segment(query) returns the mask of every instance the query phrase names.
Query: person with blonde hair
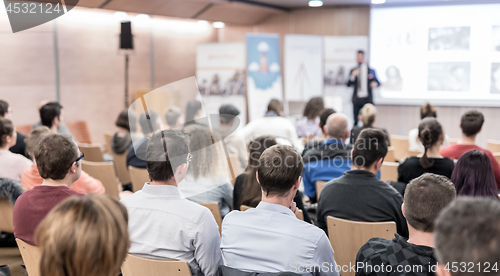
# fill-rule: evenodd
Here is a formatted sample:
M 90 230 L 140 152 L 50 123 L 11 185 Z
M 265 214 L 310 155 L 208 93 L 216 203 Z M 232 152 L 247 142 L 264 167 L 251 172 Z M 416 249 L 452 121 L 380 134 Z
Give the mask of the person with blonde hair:
M 374 128 L 382 130 L 388 136 L 389 136 L 388 132 L 384 129 L 375 127 L 374 126 L 376 119 L 376 115 L 377 111 L 376 107 L 372 104 L 370 103 L 366 103 L 360 111 L 358 118 L 362 123 L 364 125 L 361 127 L 354 125 L 354 126 L 350 133 L 350 144 L 354 144 L 361 131 L 367 128 Z
M 41 251 L 40 276 L 114 276 L 119 274 L 121 265 L 126 256 L 130 243 L 127 227 L 128 219 L 127 209 L 119 202 L 108 195 L 90 195 L 83 197 L 71 197 L 65 200 L 53 209 L 40 224 L 35 234 L 35 239 Z

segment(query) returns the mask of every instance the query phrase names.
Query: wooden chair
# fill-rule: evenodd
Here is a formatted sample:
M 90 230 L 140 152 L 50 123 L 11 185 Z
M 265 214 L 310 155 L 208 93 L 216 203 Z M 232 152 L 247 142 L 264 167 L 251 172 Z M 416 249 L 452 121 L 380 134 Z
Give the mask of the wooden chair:
M 395 155 L 395 148 L 392 146 L 391 145 L 388 149 L 388 152 L 385 158 L 384 157 L 384 161 L 391 162 L 396 162 Z
M 165 275 L 180 276 L 191 276 L 191 272 L 188 263 L 185 261 L 175 260 L 162 260 L 150 259 L 127 254 L 127 256 L 123 263 L 122 268 L 121 268 L 123 276 L 161 276 Z
M 7 198 L 3 197 L 4 198 L 0 198 L 0 232 L 5 232 L 12 233 L 14 232 L 13 219 L 13 206 L 9 201 Z
M 121 183 L 126 183 L 131 182 L 130 177 L 130 175 L 127 166 L 127 152 L 121 154 L 117 154 L 111 151 L 111 153 L 110 153 L 113 157 L 113 161 L 115 169 L 116 174 L 119 179 Z
M 337 265 L 341 266 L 355 264 L 357 254 L 360 248 L 370 239 L 374 237 L 378 237 L 391 240 L 396 232 L 396 222 L 359 222 L 346 220 L 328 216 L 327 219 L 327 225 L 329 240 L 335 253 L 335 258 Z M 354 276 L 355 272 L 344 272 L 341 276 Z
M 219 232 L 221 235 L 222 225 L 222 218 L 219 207 L 218 203 L 214 202 L 210 202 L 212 203 L 199 203 L 199 204 L 208 208 L 211 212 L 214 217 L 217 224 L 219 228 Z
M 95 144 L 85 144 L 79 143 L 78 145 L 81 152 L 85 154 L 83 160 L 94 162 L 104 162 L 103 154 L 99 145 Z
M 420 156 L 422 154 L 423 156 L 423 152 L 419 151 L 416 151 L 408 150 L 408 155 L 406 157 Z
M 234 187 L 234 183 L 237 176 L 243 172 L 241 168 L 241 165 L 239 161 L 238 156 L 234 155 L 230 154 L 232 155 L 227 156 L 227 161 L 229 166 L 230 172 L 232 179 L 232 181 L 231 181 Z
M 493 153 L 494 156 L 499 164 L 500 164 L 500 152 L 497 152 Z
M 381 180 L 385 182 L 386 181 L 397 181 L 398 179 L 398 168 L 399 164 L 394 162 L 384 162 L 382 163 L 381 174 Z
M 316 181 L 316 188 L 317 198 L 319 201 L 320 194 L 324 186 L 327 182 L 328 181 Z
M 494 140 L 487 140 L 487 149 L 494 153 L 500 152 L 500 141 Z
M 135 192 L 139 190 L 141 190 L 145 183 L 150 181 L 148 173 L 146 169 L 137 168 L 135 167 L 129 166 L 128 168 L 130 176 L 130 179 L 132 183 L 132 188 L 133 192 Z
M 92 142 L 89 129 L 87 123 L 84 121 L 67 121 L 66 124 L 68 128 L 73 135 L 77 142 L 91 144 Z
M 391 135 L 390 140 L 391 138 L 391 146 L 394 147 L 394 157 L 396 161 L 398 161 L 405 157 L 409 156 L 409 144 L 408 137 L 403 136 Z
M 298 213 L 297 218 L 303 221 L 304 221 L 304 218 L 303 211 L 299 209 L 299 215 Z M 241 211 L 245 211 L 249 209 L 254 208 L 246 205 L 241 205 L 240 208 Z
M 29 276 L 40 276 L 40 269 L 39 267 L 42 254 L 41 249 L 37 247 L 29 244 L 25 242 L 22 240 L 16 238 L 16 241 L 19 249 L 27 271 Z
M 32 129 L 33 124 L 26 124 L 28 125 L 24 125 L 16 126 L 16 131 L 26 136 L 29 134 Z
M 114 135 L 114 133 L 108 132 L 104 134 L 105 144 L 105 151 L 107 154 L 111 154 L 112 150 L 111 149 L 111 142 L 112 138 Z
M 108 162 L 91 162 L 82 160 L 82 170 L 89 174 L 91 176 L 101 181 L 104 187 L 105 187 L 106 193 L 110 195 L 119 201 L 119 190 L 114 167 L 112 163 Z

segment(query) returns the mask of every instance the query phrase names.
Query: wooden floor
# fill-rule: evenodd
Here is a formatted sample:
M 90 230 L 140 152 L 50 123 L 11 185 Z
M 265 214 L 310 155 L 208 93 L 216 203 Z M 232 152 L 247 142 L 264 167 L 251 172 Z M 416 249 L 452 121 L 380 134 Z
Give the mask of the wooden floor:
M 23 263 L 18 247 L 13 247 L 15 248 L 0 248 L 0 265 L 5 265 L 5 264 L 9 266 L 11 274 L 11 276 L 23 276 L 25 271 L 25 269 L 20 265 Z

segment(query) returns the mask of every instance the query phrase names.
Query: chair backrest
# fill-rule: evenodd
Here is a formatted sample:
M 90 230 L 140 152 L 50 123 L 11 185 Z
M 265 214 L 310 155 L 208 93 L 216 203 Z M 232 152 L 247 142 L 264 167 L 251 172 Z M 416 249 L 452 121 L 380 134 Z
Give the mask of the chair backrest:
M 303 211 L 299 209 L 299 214 L 298 212 L 297 218 L 303 221 L 304 221 L 304 218 Z M 249 209 L 254 208 L 246 205 L 241 205 L 240 208 L 241 211 L 245 211 Z
M 487 140 L 487 149 L 494 153 L 500 152 L 500 141 L 494 140 Z
M 107 154 L 111 154 L 112 150 L 111 149 L 111 140 L 114 135 L 114 133 L 108 132 L 104 134 L 105 144 L 105 151 Z
M 130 176 L 130 179 L 132 183 L 132 188 L 133 192 L 135 192 L 139 190 L 141 190 L 145 183 L 150 181 L 148 173 L 146 169 L 137 168 L 135 167 L 129 166 L 128 168 Z
M 91 138 L 87 123 L 84 121 L 68 121 L 66 122 L 65 122 L 68 128 L 78 143 L 87 143 L 89 144 L 93 142 Z
M 36 246 L 31 245 L 27 243 L 22 240 L 16 238 L 16 241 L 29 276 L 40 276 L 40 262 L 42 254 L 41 249 Z
M 362 245 L 363 245 L 370 239 L 374 237 L 378 237 L 391 240 L 396 232 L 396 222 L 360 222 L 345 220 L 330 216 L 328 216 L 327 220 L 328 236 L 333 249 L 336 253 L 335 258 L 337 265 L 341 266 L 355 264 L 357 254 Z M 342 276 L 354 276 L 354 272 L 348 272 L 346 273 L 342 273 Z
M 14 229 L 13 222 L 13 206 L 6 197 L 2 197 L 1 199 L 0 197 L 0 232 L 4 232 L 13 233 Z
M 214 217 L 217 224 L 219 228 L 219 232 L 221 235 L 222 225 L 222 218 L 219 207 L 218 203 L 214 202 L 209 202 L 211 203 L 199 203 L 199 204 L 208 208 L 211 212 Z
M 408 150 L 408 155 L 405 157 L 411 157 L 423 155 L 423 152 L 419 151 Z M 385 159 L 384 160 L 385 162 Z
M 227 156 L 228 163 L 230 167 L 230 170 L 232 178 L 232 182 L 233 186 L 236 178 L 236 177 L 242 173 L 243 173 L 243 169 L 242 171 L 241 166 L 238 156 L 233 154 L 229 154 L 231 155 Z
M 246 205 L 241 205 L 240 207 L 240 211 L 245 211 L 251 208 L 254 208 Z
M 123 263 L 122 268 L 121 268 L 123 276 L 161 276 L 165 275 L 174 276 L 191 276 L 191 272 L 189 266 L 187 262 L 183 260 L 162 260 L 150 259 L 127 254 L 127 256 Z
M 16 126 L 16 131 L 26 136 L 29 134 L 32 129 L 33 124 L 26 124 L 28 125 L 24 125 Z
M 316 192 L 317 196 L 316 196 L 319 201 L 320 194 L 324 186 L 327 182 L 328 181 L 316 181 Z
M 391 135 L 390 139 L 391 141 L 391 146 L 394 147 L 394 158 L 398 161 L 405 157 L 409 156 L 409 144 L 408 137 L 403 136 Z
M 500 164 L 500 152 L 497 152 L 493 153 L 494 156 L 499 164 Z
M 103 154 L 99 145 L 95 144 L 87 144 L 79 143 L 78 145 L 81 152 L 85 154 L 83 160 L 94 162 L 104 162 Z
M 126 183 L 131 182 L 130 175 L 130 174 L 127 167 L 127 151 L 121 154 L 117 154 L 111 151 L 111 153 L 110 153 L 113 157 L 113 161 L 115 168 L 116 175 L 117 175 L 121 183 Z
M 395 148 L 392 146 L 391 145 L 388 149 L 388 152 L 385 158 L 384 157 L 384 161 L 390 162 L 394 162 L 396 161 L 395 156 Z
M 119 201 L 119 194 L 118 183 L 116 180 L 116 176 L 114 167 L 112 163 L 108 162 L 93 162 L 82 160 L 82 170 L 89 174 L 91 176 L 101 181 L 105 189 L 106 193 L 110 195 Z
M 398 181 L 398 168 L 399 164 L 395 162 L 384 162 L 382 163 L 381 172 L 381 180 L 385 182 L 386 181 Z

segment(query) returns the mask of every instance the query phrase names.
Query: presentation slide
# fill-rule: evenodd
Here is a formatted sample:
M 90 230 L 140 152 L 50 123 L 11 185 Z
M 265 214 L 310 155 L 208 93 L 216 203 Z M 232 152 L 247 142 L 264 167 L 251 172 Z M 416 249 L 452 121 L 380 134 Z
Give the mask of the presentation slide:
M 381 83 L 375 94 L 375 104 L 400 104 L 417 105 L 427 102 L 438 105 L 465 106 L 500 106 L 500 4 L 476 4 L 472 5 L 455 5 L 371 8 L 370 53 L 370 67 L 374 68 Z

